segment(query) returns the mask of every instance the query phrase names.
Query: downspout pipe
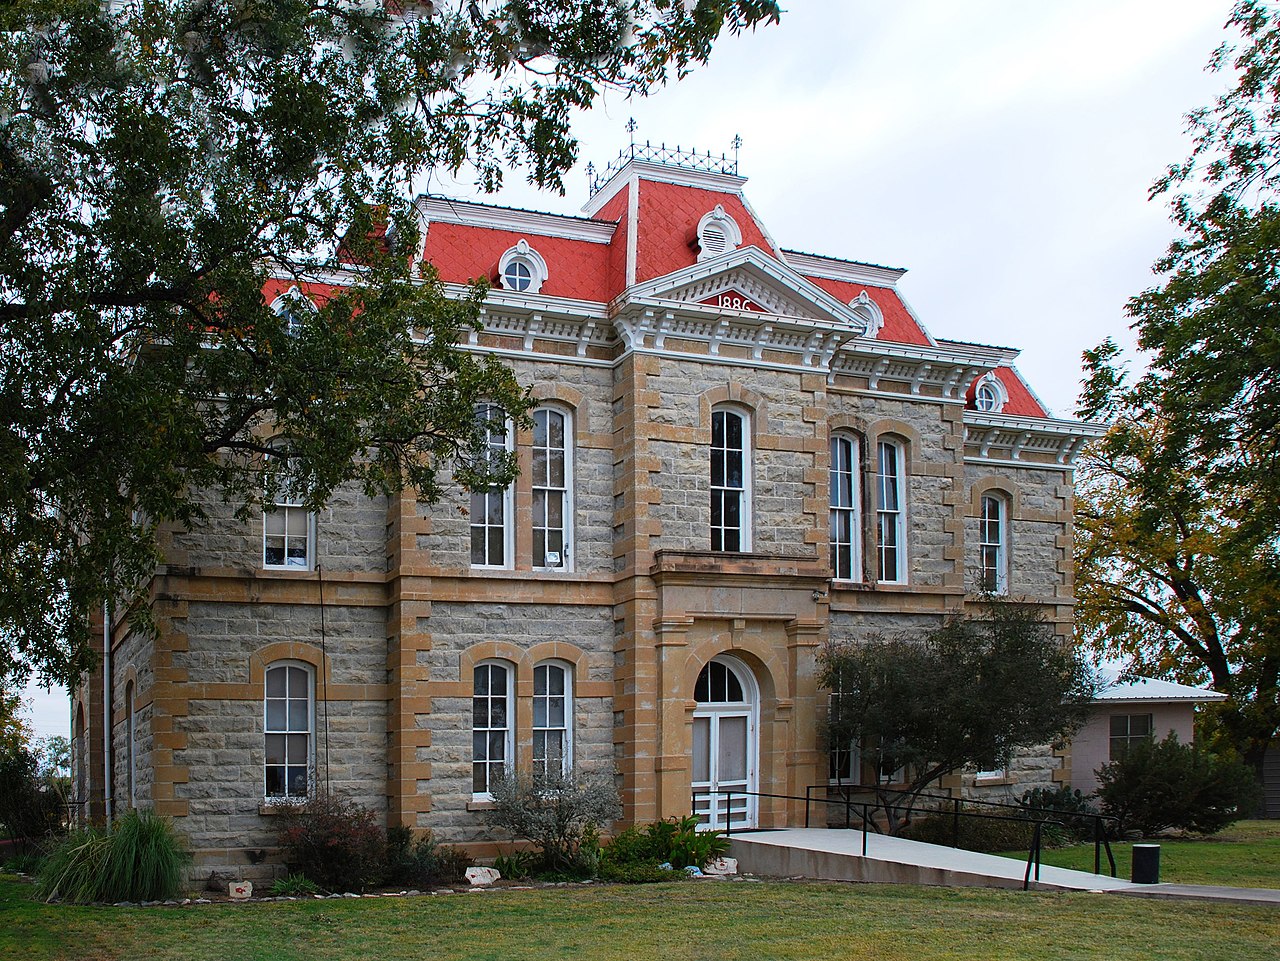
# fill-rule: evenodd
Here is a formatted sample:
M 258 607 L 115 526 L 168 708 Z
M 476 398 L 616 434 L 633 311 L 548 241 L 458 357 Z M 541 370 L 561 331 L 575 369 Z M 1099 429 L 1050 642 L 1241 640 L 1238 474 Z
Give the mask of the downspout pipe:
M 112 682 L 112 638 L 111 607 L 109 599 L 103 601 L 103 735 L 104 787 L 104 815 L 107 823 L 111 824 L 113 817 L 113 793 L 112 789 L 114 770 L 112 751 L 112 705 L 113 701 Z

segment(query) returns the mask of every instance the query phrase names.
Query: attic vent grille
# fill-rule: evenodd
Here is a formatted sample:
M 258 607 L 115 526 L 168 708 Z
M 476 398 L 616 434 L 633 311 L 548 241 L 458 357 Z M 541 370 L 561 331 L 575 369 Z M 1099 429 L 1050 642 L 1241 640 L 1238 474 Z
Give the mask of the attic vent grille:
M 742 235 L 738 226 L 731 216 L 726 213 L 721 205 L 717 205 L 714 210 L 704 215 L 699 222 L 697 230 L 699 252 L 697 260 L 701 261 L 714 257 L 737 248 L 742 243 Z

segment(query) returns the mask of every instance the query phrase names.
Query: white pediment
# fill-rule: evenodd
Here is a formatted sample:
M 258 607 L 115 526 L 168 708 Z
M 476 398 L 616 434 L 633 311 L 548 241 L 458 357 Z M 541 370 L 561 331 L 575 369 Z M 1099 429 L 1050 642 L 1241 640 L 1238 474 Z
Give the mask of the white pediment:
M 736 309 L 831 326 L 859 335 L 867 331 L 867 319 L 784 264 L 754 247 L 739 249 L 632 287 L 622 296 L 624 301 L 654 301 L 704 307 L 708 310 Z

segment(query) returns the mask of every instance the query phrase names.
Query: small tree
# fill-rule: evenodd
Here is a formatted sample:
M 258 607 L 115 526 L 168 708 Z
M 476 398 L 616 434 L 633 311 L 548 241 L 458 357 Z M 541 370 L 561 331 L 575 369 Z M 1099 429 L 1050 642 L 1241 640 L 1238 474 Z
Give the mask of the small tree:
M 1076 650 L 1063 643 L 1030 607 L 1006 601 L 988 601 L 979 616 L 958 619 L 922 636 L 877 637 L 867 642 L 830 645 L 820 656 L 820 682 L 832 691 L 828 731 L 832 744 L 862 743 L 874 749 L 879 771 L 905 770 L 904 783 L 875 785 L 876 803 L 884 810 L 891 833 L 895 833 L 923 790 L 943 775 L 969 764 L 986 766 L 1008 760 L 1016 749 L 1058 741 L 1070 735 L 1083 721 L 1096 687 L 1095 677 Z
M 574 871 L 579 865 L 579 850 L 586 833 L 614 820 L 621 815 L 621 804 L 611 779 L 604 776 L 588 777 L 557 775 L 535 776 L 526 772 L 514 772 L 493 786 L 494 809 L 487 814 L 487 824 L 505 829 L 515 836 L 533 842 L 541 851 L 544 869 L 548 871 Z
M 1132 746 L 1121 759 L 1105 765 L 1097 772 L 1099 784 L 1097 793 L 1105 812 L 1119 818 L 1125 830 L 1136 830 L 1148 837 L 1168 827 L 1206 834 L 1215 833 L 1243 816 L 1258 799 L 1258 786 L 1250 767 L 1235 758 L 1225 758 L 1180 742 L 1172 731 L 1162 742 L 1149 741 Z

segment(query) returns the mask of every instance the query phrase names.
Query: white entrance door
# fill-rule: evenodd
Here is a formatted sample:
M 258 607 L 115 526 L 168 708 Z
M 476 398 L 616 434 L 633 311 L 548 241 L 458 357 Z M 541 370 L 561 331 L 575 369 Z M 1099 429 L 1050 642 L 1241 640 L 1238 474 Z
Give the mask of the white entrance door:
M 707 829 L 738 829 L 756 826 L 757 800 L 751 792 L 757 791 L 757 755 L 755 687 L 748 669 L 736 659 L 721 656 L 709 663 L 699 676 L 695 690 L 696 711 L 693 718 L 692 773 L 694 811 Z

